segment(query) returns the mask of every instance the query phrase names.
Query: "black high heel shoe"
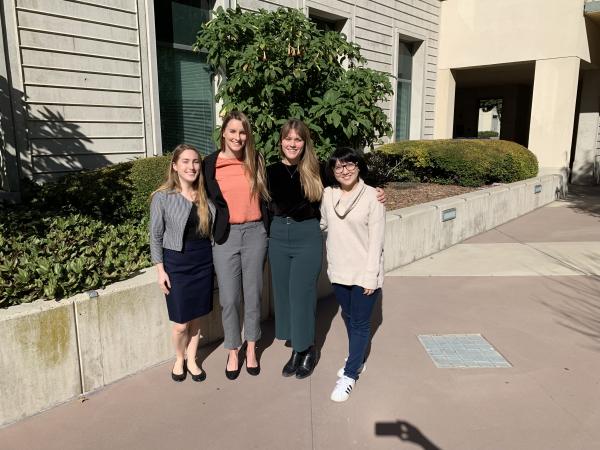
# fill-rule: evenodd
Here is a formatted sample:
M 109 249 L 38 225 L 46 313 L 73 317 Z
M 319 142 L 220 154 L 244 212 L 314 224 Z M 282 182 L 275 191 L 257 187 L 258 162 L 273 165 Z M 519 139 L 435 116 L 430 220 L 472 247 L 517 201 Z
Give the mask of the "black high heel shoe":
M 252 376 L 258 376 L 260 373 L 260 362 L 257 357 L 257 366 L 255 367 L 248 367 L 246 358 L 246 367 L 247 373 L 251 375 Z
M 228 370 L 227 371 L 227 367 L 229 359 L 229 355 L 228 354 L 225 372 L 226 377 L 230 380 L 235 380 L 239 376 L 241 368 L 240 359 L 240 352 L 238 352 L 238 364 L 237 369 L 232 371 Z
M 183 367 L 183 373 L 181 374 L 177 374 L 173 373 L 173 370 L 171 373 L 172 380 L 176 382 L 181 382 L 185 380 L 187 373 L 187 365 L 186 360 L 184 360 Z
M 256 343 L 254 349 L 255 355 L 257 362 L 257 366 L 255 367 L 248 367 L 247 351 L 248 345 L 247 341 L 245 341 L 240 350 L 244 352 L 244 358 L 246 361 L 246 367 L 247 373 L 251 375 L 252 376 L 256 376 L 260 374 L 260 362 L 256 353 L 257 348 Z

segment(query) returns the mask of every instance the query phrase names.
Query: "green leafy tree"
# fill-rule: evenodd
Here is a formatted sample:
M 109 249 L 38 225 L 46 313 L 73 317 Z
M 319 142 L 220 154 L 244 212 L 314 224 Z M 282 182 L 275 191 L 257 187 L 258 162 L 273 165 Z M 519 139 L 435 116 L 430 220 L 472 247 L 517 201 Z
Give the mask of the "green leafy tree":
M 392 92 L 389 75 L 364 67 L 366 61 L 360 54 L 359 46 L 346 40 L 345 35 L 332 31 L 322 31 L 298 10 L 280 8 L 275 11 L 242 12 L 239 8 L 235 10 L 218 7 L 214 19 L 202 25 L 195 46 L 196 51 L 207 50 L 207 59 L 214 71 L 223 77 L 215 97 L 223 103 L 221 115 L 237 108 L 247 114 L 254 124 L 257 145 L 269 162 L 278 158 L 279 127 L 290 117 L 304 120 L 311 130 L 319 157 L 326 157 L 334 147 L 343 145 L 356 148 L 373 147 L 384 135 L 391 135 L 391 125 L 379 104 L 388 99 Z

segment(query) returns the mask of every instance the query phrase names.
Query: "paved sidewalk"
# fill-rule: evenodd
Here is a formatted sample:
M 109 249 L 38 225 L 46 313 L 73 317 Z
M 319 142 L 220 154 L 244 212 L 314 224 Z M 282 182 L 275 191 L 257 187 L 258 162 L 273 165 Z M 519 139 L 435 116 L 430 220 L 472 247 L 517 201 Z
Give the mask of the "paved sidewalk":
M 442 252 L 392 272 L 387 276 L 381 307 L 376 311 L 373 344 L 367 367 L 348 402 L 337 405 L 328 398 L 346 351 L 345 332 L 334 299 L 320 301 L 318 333 L 323 355 L 311 379 L 284 379 L 279 373 L 290 351 L 273 338 L 273 323 L 266 323 L 262 343 L 262 374 L 255 378 L 243 372 L 235 383 L 224 379 L 225 353 L 220 346 L 203 347 L 201 356 L 208 378 L 204 383 L 172 383 L 169 362 L 103 388 L 83 402 L 73 401 L 0 430 L 0 449 L 167 449 L 171 448 L 301 450 L 307 449 L 542 450 L 600 450 L 600 239 L 600 189 L 573 189 L 568 201 L 559 201 Z M 437 368 L 419 340 L 418 335 L 480 334 L 513 366 L 508 368 Z

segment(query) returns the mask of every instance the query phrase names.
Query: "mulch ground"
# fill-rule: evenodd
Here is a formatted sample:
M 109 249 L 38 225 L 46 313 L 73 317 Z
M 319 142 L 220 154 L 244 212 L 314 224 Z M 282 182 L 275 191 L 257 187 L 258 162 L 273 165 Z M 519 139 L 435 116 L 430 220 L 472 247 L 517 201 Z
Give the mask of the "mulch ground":
M 451 185 L 444 185 L 429 183 L 395 183 L 387 183 L 384 187 L 386 198 L 386 210 L 391 211 L 397 209 L 428 202 L 469 192 L 480 189 L 476 188 Z

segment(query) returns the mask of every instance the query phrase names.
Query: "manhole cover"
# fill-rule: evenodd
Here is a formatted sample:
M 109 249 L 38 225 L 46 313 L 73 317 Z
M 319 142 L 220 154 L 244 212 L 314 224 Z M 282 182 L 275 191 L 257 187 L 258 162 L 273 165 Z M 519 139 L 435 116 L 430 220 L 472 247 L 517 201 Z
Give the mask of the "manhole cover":
M 479 334 L 459 334 L 437 335 L 420 335 L 417 337 L 435 364 L 439 368 L 505 368 L 512 367 L 510 363 L 499 353 L 494 348 L 488 341 Z

